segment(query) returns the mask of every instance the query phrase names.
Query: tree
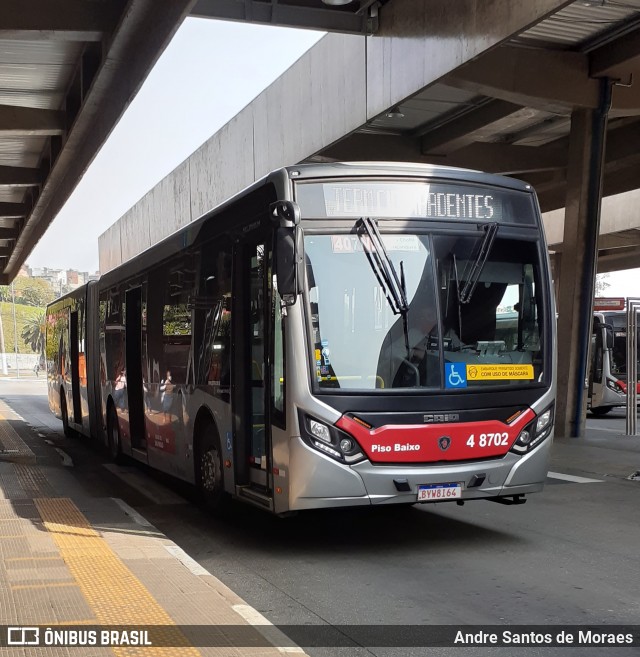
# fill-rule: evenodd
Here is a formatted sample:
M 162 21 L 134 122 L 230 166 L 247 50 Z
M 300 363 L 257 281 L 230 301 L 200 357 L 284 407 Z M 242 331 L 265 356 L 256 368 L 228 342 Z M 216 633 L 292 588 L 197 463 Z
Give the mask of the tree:
M 599 296 L 605 293 L 606 289 L 610 287 L 610 283 L 606 280 L 609 276 L 609 273 L 605 273 L 601 274 L 597 274 L 595 284 L 595 296 Z
M 42 279 L 25 277 L 17 277 L 14 282 L 15 303 L 33 306 L 45 306 L 56 298 L 56 294 L 48 282 Z M 11 286 L 4 286 L 0 295 L 3 300 L 10 301 L 12 300 Z
M 42 314 L 27 320 L 21 333 L 21 336 L 25 344 L 31 347 L 32 351 L 38 353 L 44 358 L 45 336 L 45 313 Z

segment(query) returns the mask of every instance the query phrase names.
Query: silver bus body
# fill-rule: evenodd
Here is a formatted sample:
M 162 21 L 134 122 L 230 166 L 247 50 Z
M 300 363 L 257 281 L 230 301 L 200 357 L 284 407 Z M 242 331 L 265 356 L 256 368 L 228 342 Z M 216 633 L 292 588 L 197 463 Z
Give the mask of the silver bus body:
M 603 415 L 616 407 L 626 407 L 627 394 L 627 357 L 626 350 L 627 330 L 626 326 L 627 318 L 626 310 L 595 310 L 593 317 L 593 322 L 589 380 L 588 409 L 595 415 Z M 624 298 L 619 300 L 624 307 Z M 640 390 L 640 386 L 636 383 L 637 389 Z
M 277 513 L 328 507 L 486 499 L 514 504 L 544 487 L 552 441 L 555 392 L 555 314 L 546 245 L 536 198 L 529 185 L 511 179 L 464 170 L 409 164 L 305 164 L 278 170 L 142 254 L 50 305 L 47 312 L 47 357 L 49 404 L 68 428 L 109 447 L 114 458 L 124 455 L 207 489 L 204 472 L 219 479 L 224 493 Z M 300 206 L 299 239 L 306 263 L 302 292 L 286 304 L 279 297 L 275 270 L 273 204 L 282 200 Z M 405 184 L 422 209 L 405 216 L 393 204 L 404 199 Z M 420 312 L 431 310 L 432 326 L 413 346 Z M 382 236 L 376 248 L 366 226 L 363 215 L 370 213 Z M 531 207 L 528 221 L 510 220 L 507 207 Z M 404 310 L 394 308 L 390 288 L 408 293 Z M 377 257 L 398 273 L 396 283 L 374 264 Z M 455 347 L 445 321 L 469 342 Z M 497 220 L 492 203 L 503 193 L 505 200 Z M 475 319 L 486 313 L 490 327 Z M 421 346 L 424 360 L 412 360 Z

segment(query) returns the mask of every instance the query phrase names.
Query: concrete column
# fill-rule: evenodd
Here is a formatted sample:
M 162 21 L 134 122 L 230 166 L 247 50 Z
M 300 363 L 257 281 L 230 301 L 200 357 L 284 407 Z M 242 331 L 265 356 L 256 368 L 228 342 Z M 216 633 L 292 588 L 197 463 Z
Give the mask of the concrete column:
M 597 241 L 599 232 L 602 179 L 607 117 L 610 101 L 610 82 L 603 79 L 601 104 L 597 110 L 577 110 L 572 112 L 567 174 L 567 184 L 561 276 L 559 289 L 558 346 L 558 393 L 556 409 L 556 435 L 567 437 L 579 437 L 584 435 L 586 412 L 586 393 L 597 254 Z

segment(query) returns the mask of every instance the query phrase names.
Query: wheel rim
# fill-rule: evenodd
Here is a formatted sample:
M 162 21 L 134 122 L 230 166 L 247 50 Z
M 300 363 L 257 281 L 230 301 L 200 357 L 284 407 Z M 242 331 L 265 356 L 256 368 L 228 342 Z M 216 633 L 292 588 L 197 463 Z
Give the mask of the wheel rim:
M 218 463 L 218 454 L 216 448 L 211 448 L 204 452 L 201 461 L 201 476 L 202 486 L 205 491 L 211 493 L 215 492 L 218 488 L 219 484 Z

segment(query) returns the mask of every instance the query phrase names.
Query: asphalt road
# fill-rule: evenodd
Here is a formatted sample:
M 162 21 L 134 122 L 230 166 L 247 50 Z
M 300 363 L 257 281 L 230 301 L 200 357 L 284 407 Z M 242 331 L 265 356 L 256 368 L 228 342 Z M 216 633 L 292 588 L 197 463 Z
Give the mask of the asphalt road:
M 461 507 L 450 504 L 411 507 L 311 512 L 283 520 L 239 504 L 225 519 L 214 518 L 196 507 L 189 488 L 135 467 L 136 476 L 151 482 L 152 493 L 143 494 L 106 468 L 106 455 L 80 442 L 63 438 L 60 423 L 49 414 L 42 382 L 1 382 L 0 395 L 21 415 L 72 456 L 75 475 L 92 495 L 122 497 L 206 568 L 275 624 L 396 625 L 409 626 L 397 634 L 410 638 L 413 624 L 466 624 L 486 626 L 640 624 L 640 483 L 619 477 L 594 477 L 597 463 L 584 476 L 597 481 L 575 482 L 553 477 L 542 494 L 532 496 L 524 506 L 508 506 L 476 501 Z M 406 648 L 307 648 L 312 657 L 363 655 L 523 655 L 639 655 L 640 648 L 547 648 L 523 646 L 504 648 Z M 609 417 L 588 419 L 589 427 L 602 433 L 624 431 L 624 411 L 614 411 Z M 159 494 L 167 484 L 172 492 L 167 498 Z

